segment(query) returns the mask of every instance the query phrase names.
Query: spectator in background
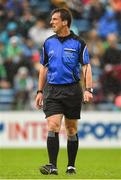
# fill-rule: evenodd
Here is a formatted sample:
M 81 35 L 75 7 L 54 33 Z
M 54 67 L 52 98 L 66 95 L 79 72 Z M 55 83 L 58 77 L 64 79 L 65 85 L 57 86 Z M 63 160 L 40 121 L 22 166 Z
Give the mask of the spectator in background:
M 3 26 L 4 27 L 6 23 L 6 15 L 5 8 L 2 3 L 1 1 L 0 4 L 0 26 Z
M 120 35 L 121 37 L 121 0 L 110 0 L 110 5 L 111 3 L 112 8 L 115 12 L 118 25 L 118 29 L 119 35 L 120 40 L 121 40 Z
M 111 34 L 108 34 L 106 41 L 107 41 L 107 47 L 102 58 L 102 65 L 105 69 L 107 65 L 112 65 L 121 64 L 121 52 L 119 48 L 118 50 L 118 38 L 117 34 L 113 33 L 109 33 Z
M 7 24 L 13 22 L 17 24 L 18 20 L 17 16 L 16 15 L 14 10 L 13 9 L 9 9 L 7 12 L 7 19 L 6 17 Z
M 6 54 L 7 58 L 11 59 L 14 63 L 18 63 L 20 61 L 22 52 L 22 49 L 20 45 L 20 41 L 19 37 L 15 36 L 12 36 L 9 40 L 9 42 L 6 49 Z
M 16 22 L 10 22 L 8 21 L 6 29 L 7 29 L 8 36 L 9 38 L 13 36 L 18 35 L 18 26 Z
M 96 105 L 102 102 L 103 100 L 102 85 L 100 77 L 102 76 L 101 63 L 101 61 L 98 55 L 97 56 L 96 54 L 92 56 L 90 61 L 91 61 L 92 72 L 93 80 L 93 87 L 95 91 L 95 92 L 93 103 L 94 107 L 92 107 L 96 109 Z
M 20 67 L 17 72 L 17 74 L 14 79 L 14 83 L 15 97 L 15 108 L 18 110 L 30 109 L 30 97 L 32 92 L 33 86 L 33 79 L 30 77 L 28 69 L 25 67 Z
M 112 7 L 115 11 L 120 12 L 121 10 L 121 1 L 119 0 L 110 0 L 110 3 Z
M 105 12 L 105 8 L 103 4 L 103 3 L 100 2 L 100 0 L 90 0 L 90 6 L 88 6 L 88 19 L 90 23 L 92 28 L 97 28 L 97 23 L 104 14 Z
M 5 53 L 6 51 L 6 58 L 4 62 L 4 65 L 6 69 L 7 75 L 7 79 L 11 85 L 12 88 L 13 86 L 13 80 L 16 73 L 18 64 L 21 60 L 22 52 L 22 50 L 19 43 L 20 40 L 19 37 L 15 36 L 12 36 L 9 40 L 7 45 L 6 46 Z
M 24 39 L 22 46 L 21 44 L 22 50 L 22 51 L 24 55 L 26 58 L 26 59 L 31 58 L 32 58 L 33 55 L 35 51 L 38 51 L 39 52 L 37 45 L 34 43 L 32 39 L 28 38 L 26 39 Z
M 118 20 L 117 20 L 115 11 L 113 10 L 111 6 L 110 7 L 110 8 L 106 10 L 106 11 L 103 16 L 102 15 L 98 22 L 97 26 L 97 30 L 98 34 L 102 39 L 107 39 L 105 38 L 109 35 L 108 34 L 112 33 L 119 34 L 118 24 Z
M 29 9 L 33 10 L 34 12 L 33 8 L 30 7 L 31 3 L 30 5 L 30 0 L 23 0 L 22 3 L 22 13 L 20 17 L 22 16 L 23 12 Z
M 14 86 L 13 82 L 14 78 L 15 74 L 16 76 L 17 65 L 11 60 L 13 59 L 6 58 L 5 62 L 4 63 L 5 68 L 6 70 L 7 76 L 7 80 L 10 84 L 11 88 L 15 87 Z
M 22 6 L 23 0 L 7 0 L 6 4 L 5 5 L 6 10 L 13 10 L 15 12 L 15 16 L 19 17 L 22 13 Z
M 35 11 L 36 11 L 36 15 L 42 13 L 48 13 L 52 10 L 50 9 L 51 7 L 51 0 L 43 0 L 45 1 L 39 0 L 29 0 L 31 8 Z
M 117 94 L 118 94 L 121 88 L 121 76 L 119 76 L 121 72 L 121 50 L 117 48 L 118 39 L 116 34 L 109 34 L 107 37 L 107 41 L 109 46 L 105 51 L 105 52 L 102 58 L 102 66 L 104 70 L 104 72 L 102 78 L 102 82 L 104 94 L 113 93 L 116 95 Z
M 68 2 L 67 0 L 67 5 L 68 7 L 71 11 L 74 18 L 74 19 L 78 19 L 82 18 L 83 12 L 83 2 L 82 4 L 81 0 L 69 0 Z
M 38 47 L 32 40 L 33 39 L 28 38 L 26 40 L 25 38 L 21 46 L 22 47 L 22 51 L 23 55 L 21 62 L 19 63 L 19 67 L 24 65 L 25 66 L 28 68 L 31 73 L 32 76 L 34 72 L 35 69 L 36 71 L 36 67 L 38 69 L 37 65 L 38 67 L 40 64 L 39 65 L 40 57 L 40 53 Z
M 66 8 L 67 8 L 67 4 L 65 0 L 51 0 L 51 8 L 54 9 L 59 7 Z
M 117 97 L 116 95 L 115 102 L 114 100 L 115 105 L 119 111 L 120 109 L 121 111 L 121 91 Z
M 23 14 L 19 20 L 19 31 L 23 37 L 27 38 L 28 36 L 29 29 L 33 26 L 34 26 L 36 20 L 35 16 L 33 16 L 30 9 L 28 9 L 24 11 Z
M 38 44 L 38 47 L 41 47 L 43 44 L 44 40 L 48 37 L 53 34 L 52 30 L 51 29 L 46 27 L 46 24 L 45 19 L 41 18 L 43 17 L 38 17 L 34 26 L 31 27 L 28 34 L 29 34 L 29 36 L 33 41 L 37 46 Z
M 87 43 L 90 55 L 92 57 L 96 55 L 97 56 L 100 58 L 101 58 L 104 52 L 104 50 L 103 43 L 101 39 L 97 34 L 96 30 L 94 28 L 90 30 L 87 34 Z
M 6 57 L 6 53 L 5 46 L 1 39 L 0 40 L 0 57 L 2 61 L 3 62 L 4 62 Z
M 6 26 L 5 28 L 4 26 L 4 30 L 1 31 L 0 36 L 1 39 L 4 44 L 7 44 L 9 40 L 9 38 L 13 36 L 18 35 L 17 29 L 18 27 L 17 23 L 13 22 L 8 22 Z
M 10 83 L 7 81 L 7 73 L 4 65 L 2 61 L 2 57 L 0 57 L 0 89 L 3 88 L 1 89 L 6 89 L 10 87 Z
M 85 6 L 89 5 L 91 0 L 82 0 L 82 1 L 84 5 Z

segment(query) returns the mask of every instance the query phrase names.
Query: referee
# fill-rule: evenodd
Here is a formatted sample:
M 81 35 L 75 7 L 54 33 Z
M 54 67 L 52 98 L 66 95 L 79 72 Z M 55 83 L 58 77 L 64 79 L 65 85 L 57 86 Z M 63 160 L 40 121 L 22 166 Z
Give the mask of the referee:
M 43 174 L 51 174 L 58 175 L 57 163 L 57 159 L 59 150 L 59 133 L 63 116 L 65 121 L 65 126 L 67 134 L 67 151 L 68 159 L 66 173 L 70 175 L 71 174 L 76 174 L 75 161 L 78 149 L 77 119 L 80 119 L 80 115 L 81 107 L 82 100 L 86 102 L 91 101 L 93 97 L 92 80 L 92 76 L 91 69 L 87 47 L 84 41 L 78 36 L 73 33 L 70 29 L 71 22 L 72 18 L 70 11 L 63 8 L 59 8 L 52 11 L 50 23 L 55 34 L 44 41 L 42 54 L 40 63 L 41 65 L 39 75 L 38 87 L 36 99 L 36 106 L 39 110 L 42 106 L 43 101 L 43 110 L 46 116 L 47 120 L 48 128 L 47 147 L 49 160 L 49 164 L 44 165 L 40 167 L 40 172 Z M 82 95 L 82 89 L 80 86 L 80 77 L 84 84 L 84 92 Z

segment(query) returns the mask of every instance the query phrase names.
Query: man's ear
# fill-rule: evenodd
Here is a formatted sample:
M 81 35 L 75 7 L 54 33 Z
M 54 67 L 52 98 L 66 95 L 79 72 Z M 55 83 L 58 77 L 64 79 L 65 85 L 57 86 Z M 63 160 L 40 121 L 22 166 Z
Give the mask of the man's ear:
M 67 25 L 67 20 L 64 20 L 63 23 L 63 25 Z

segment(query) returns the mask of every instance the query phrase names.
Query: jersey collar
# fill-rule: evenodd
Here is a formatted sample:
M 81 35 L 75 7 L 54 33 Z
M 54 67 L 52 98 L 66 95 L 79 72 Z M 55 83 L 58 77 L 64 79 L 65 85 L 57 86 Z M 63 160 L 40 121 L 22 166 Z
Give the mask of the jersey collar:
M 71 30 L 69 35 L 64 37 L 59 37 L 61 36 L 56 35 L 57 39 L 62 43 L 67 40 L 73 37 L 74 35 L 73 30 L 72 32 Z

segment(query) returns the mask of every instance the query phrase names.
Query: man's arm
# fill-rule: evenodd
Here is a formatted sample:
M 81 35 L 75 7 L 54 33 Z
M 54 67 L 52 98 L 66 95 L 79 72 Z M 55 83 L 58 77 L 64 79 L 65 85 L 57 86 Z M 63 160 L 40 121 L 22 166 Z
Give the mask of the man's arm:
M 46 67 L 42 65 L 40 65 L 39 77 L 38 84 L 38 89 L 36 99 L 35 101 L 37 109 L 40 109 L 42 106 L 43 94 L 43 90 L 46 82 L 47 70 L 48 70 L 47 67 Z
M 82 74 L 81 75 L 82 85 L 84 93 L 84 102 L 88 102 L 92 100 L 93 97 L 92 92 L 93 94 L 92 89 L 92 76 L 91 65 L 89 64 L 84 64 L 86 65 L 82 65 Z
M 39 77 L 38 84 L 38 90 L 39 90 L 43 91 L 44 85 L 45 87 L 47 73 L 48 68 L 42 65 L 40 65 Z
M 83 85 L 85 90 L 87 88 L 92 88 L 92 73 L 90 64 L 86 64 L 82 66 L 82 77 L 81 75 Z

